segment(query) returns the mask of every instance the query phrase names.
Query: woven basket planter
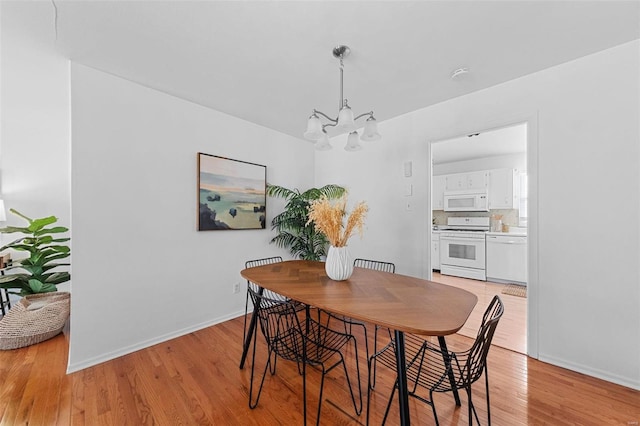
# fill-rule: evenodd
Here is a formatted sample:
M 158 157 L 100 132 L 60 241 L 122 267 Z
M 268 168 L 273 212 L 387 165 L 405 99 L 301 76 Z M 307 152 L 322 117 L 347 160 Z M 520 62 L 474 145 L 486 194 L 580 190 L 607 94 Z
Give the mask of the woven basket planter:
M 53 292 L 48 293 L 29 295 L 23 298 L 9 310 L 7 314 L 0 320 L 0 350 L 14 349 L 36 344 L 51 338 L 61 333 L 70 314 L 70 292 Z M 27 309 L 31 307 L 42 306 L 32 310 Z

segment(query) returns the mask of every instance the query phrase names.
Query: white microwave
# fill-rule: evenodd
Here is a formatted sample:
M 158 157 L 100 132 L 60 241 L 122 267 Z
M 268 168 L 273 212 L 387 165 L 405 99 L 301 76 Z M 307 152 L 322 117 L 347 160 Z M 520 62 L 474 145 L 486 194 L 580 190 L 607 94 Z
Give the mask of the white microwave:
M 465 211 L 469 212 L 474 211 L 489 211 L 488 202 L 488 193 L 486 189 L 484 190 L 445 192 L 444 195 L 444 211 Z

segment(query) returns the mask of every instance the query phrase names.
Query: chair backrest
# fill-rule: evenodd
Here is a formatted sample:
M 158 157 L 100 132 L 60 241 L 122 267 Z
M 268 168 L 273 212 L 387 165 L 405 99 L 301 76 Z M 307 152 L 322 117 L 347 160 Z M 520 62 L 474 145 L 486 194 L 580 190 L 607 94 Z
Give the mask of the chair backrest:
M 354 260 L 354 266 L 369 269 L 386 272 L 395 273 L 395 264 L 388 262 L 358 258 Z
M 474 382 L 480 378 L 486 365 L 486 360 L 493 336 L 499 321 L 504 311 L 504 304 L 498 295 L 495 295 L 491 302 L 485 311 L 475 342 L 468 352 L 468 357 L 464 366 L 460 366 L 463 374 L 462 380 L 469 384 Z
M 266 339 L 268 345 L 278 352 L 278 343 L 283 344 L 291 343 L 294 339 L 293 334 L 295 329 L 301 335 L 301 327 L 294 303 L 290 300 L 270 297 L 266 291 L 261 294 L 250 287 L 248 290 L 254 306 L 254 312 L 257 308 L 258 318 L 262 332 Z M 287 347 L 294 348 L 297 346 L 292 343 Z M 279 353 L 279 355 L 289 358 L 286 354 Z M 291 358 L 295 358 L 294 354 Z
M 271 257 L 263 258 L 259 259 L 251 260 L 245 262 L 245 268 L 249 268 L 282 262 L 283 260 L 281 256 L 275 256 Z M 277 293 L 273 293 L 268 290 L 265 290 L 266 294 L 264 295 L 277 299 L 282 299 L 283 297 Z M 254 283 L 248 280 L 247 281 L 248 287 L 256 291 L 260 288 Z
M 270 257 L 266 258 L 251 260 L 245 262 L 245 268 L 247 268 L 259 266 L 276 263 L 282 262 L 283 260 L 281 256 L 273 256 L 275 257 Z

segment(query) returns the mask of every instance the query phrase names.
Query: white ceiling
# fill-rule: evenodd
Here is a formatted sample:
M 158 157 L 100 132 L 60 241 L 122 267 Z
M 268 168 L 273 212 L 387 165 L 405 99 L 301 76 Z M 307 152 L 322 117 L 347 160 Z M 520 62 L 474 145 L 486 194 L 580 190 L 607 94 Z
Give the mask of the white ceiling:
M 55 0 L 51 4 L 57 7 L 57 48 L 72 60 L 293 136 L 301 137 L 311 110 L 316 107 L 330 115 L 337 115 L 339 92 L 339 65 L 330 52 L 335 45 L 346 44 L 352 48 L 351 56 L 345 60 L 345 95 L 356 114 L 374 109 L 377 120 L 381 121 L 587 55 L 640 37 L 640 3 L 636 1 L 423 1 L 419 2 L 235 1 L 73 1 Z M 466 66 L 472 72 L 457 82 L 450 79 L 451 71 Z
M 439 164 L 512 154 L 517 154 L 526 153 L 527 147 L 527 125 L 524 123 L 518 125 L 476 133 L 442 141 L 432 145 L 432 159 L 434 164 Z

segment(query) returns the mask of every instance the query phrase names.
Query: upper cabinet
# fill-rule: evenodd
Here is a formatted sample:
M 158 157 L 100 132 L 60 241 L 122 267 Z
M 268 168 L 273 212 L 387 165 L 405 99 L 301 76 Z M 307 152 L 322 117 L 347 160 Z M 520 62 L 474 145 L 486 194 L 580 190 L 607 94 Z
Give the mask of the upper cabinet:
M 518 188 L 517 171 L 514 169 L 497 169 L 488 171 L 489 183 L 489 209 L 518 209 Z
M 474 190 L 487 188 L 488 175 L 487 171 L 479 171 L 477 172 L 461 173 L 448 175 L 444 175 L 445 179 L 445 190 L 448 191 Z
M 432 210 L 444 210 L 444 191 L 455 191 L 487 189 L 489 200 L 489 209 L 515 209 L 519 208 L 518 202 L 519 186 L 519 182 L 517 172 L 515 169 L 506 168 L 473 172 L 434 176 L 432 186 Z

